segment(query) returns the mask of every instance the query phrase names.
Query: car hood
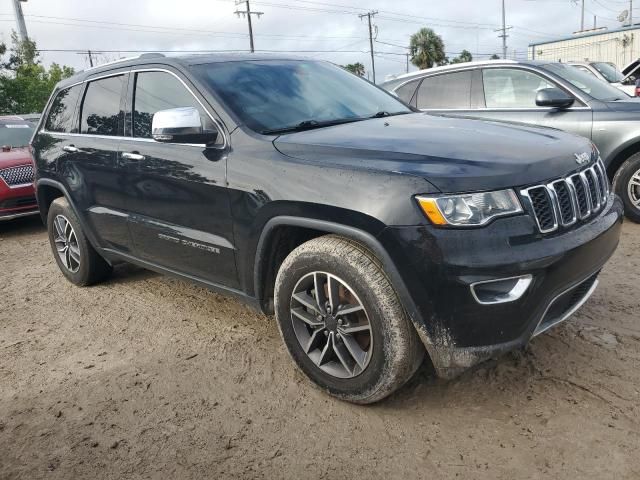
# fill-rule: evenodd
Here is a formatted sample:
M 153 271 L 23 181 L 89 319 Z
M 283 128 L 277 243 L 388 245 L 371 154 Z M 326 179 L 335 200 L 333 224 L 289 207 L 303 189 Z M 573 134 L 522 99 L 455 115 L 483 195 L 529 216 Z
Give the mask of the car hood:
M 275 147 L 283 154 L 307 161 L 356 168 L 370 169 L 422 177 L 444 193 L 507 188 L 532 184 L 559 177 L 579 168 L 575 154 L 591 153 L 591 144 L 587 139 L 554 129 L 416 113 L 351 123 L 283 135 L 274 140 Z
M 9 152 L 4 152 L 0 151 L 0 169 L 3 169 L 17 166 L 32 163 L 32 158 L 28 147 L 18 147 L 16 148 L 12 148 Z

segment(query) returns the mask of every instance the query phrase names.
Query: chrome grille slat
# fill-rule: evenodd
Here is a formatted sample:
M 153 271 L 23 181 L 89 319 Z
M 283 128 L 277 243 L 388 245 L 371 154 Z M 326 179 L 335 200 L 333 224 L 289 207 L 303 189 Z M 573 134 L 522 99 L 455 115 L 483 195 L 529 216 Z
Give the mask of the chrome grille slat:
M 21 166 L 12 167 L 0 170 L 0 178 L 10 187 L 15 187 L 33 183 L 34 179 L 34 169 L 32 165 L 19 165 Z
M 561 227 L 569 227 L 579 221 L 585 220 L 598 213 L 606 205 L 610 192 L 610 187 L 604 166 L 601 160 L 581 171 L 564 178 L 555 180 L 543 185 L 536 185 L 521 190 L 520 192 L 528 204 L 541 233 L 550 233 L 557 230 Z

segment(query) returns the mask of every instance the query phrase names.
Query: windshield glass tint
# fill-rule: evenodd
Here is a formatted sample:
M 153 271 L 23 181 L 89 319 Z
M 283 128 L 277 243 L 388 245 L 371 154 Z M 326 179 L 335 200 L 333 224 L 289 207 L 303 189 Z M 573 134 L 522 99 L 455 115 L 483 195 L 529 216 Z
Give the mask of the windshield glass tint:
M 194 69 L 220 99 L 250 128 L 259 132 L 294 127 L 306 121 L 328 122 L 369 117 L 379 112 L 398 113 L 407 113 L 411 111 L 394 97 L 363 80 L 331 64 L 324 62 L 285 60 L 264 60 L 215 63 L 195 66 Z
M 544 65 L 542 68 L 561 77 L 588 95 L 600 101 L 611 101 L 624 99 L 629 97 L 624 92 L 598 79 L 592 75 L 587 74 L 574 67 L 564 64 L 555 63 Z
M 612 83 L 621 82 L 624 78 L 621 72 L 620 72 L 612 65 L 608 63 L 602 62 L 596 62 L 591 64 L 608 82 Z
M 34 130 L 34 127 L 28 124 L 0 124 L 0 145 L 3 146 L 7 145 L 13 147 L 20 147 L 28 145 Z

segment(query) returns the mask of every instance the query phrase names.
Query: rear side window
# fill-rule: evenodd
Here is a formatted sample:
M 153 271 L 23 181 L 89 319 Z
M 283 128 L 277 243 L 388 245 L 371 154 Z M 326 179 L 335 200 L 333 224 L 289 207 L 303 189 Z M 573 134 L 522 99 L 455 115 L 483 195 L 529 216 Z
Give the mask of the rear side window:
M 425 78 L 419 88 L 417 95 L 417 107 L 421 109 L 471 109 L 471 71 L 464 71 L 439 75 Z
M 196 99 L 177 78 L 167 72 L 142 72 L 136 74 L 133 110 L 133 136 L 140 138 L 152 138 L 152 123 L 154 114 L 159 111 L 168 109 L 184 107 L 194 107 L 199 111 L 203 127 L 205 132 L 212 132 L 216 131 L 215 125 L 209 116 Z M 222 142 L 223 138 L 220 134 L 217 141 Z
M 87 88 L 81 110 L 81 133 L 114 136 L 121 135 L 121 114 L 120 103 L 124 80 L 124 76 L 120 75 L 90 82 L 87 86 Z
M 54 99 L 49 110 L 45 125 L 46 130 L 53 132 L 70 133 L 78 133 L 77 125 L 73 124 L 74 115 L 77 102 L 82 90 L 82 85 L 77 85 L 60 91 Z
M 419 79 L 407 83 L 395 90 L 396 95 L 403 101 L 408 104 L 410 104 L 418 84 Z

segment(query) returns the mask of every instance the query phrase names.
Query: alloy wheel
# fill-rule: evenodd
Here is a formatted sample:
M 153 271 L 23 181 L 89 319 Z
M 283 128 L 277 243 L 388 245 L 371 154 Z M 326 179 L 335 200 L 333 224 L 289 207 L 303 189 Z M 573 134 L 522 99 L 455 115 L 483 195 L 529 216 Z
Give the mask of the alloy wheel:
M 70 272 L 75 273 L 80 269 L 80 249 L 75 231 L 67 218 L 62 215 L 57 215 L 54 220 L 53 224 L 55 232 L 54 242 L 59 257 L 63 264 Z
M 373 333 L 366 309 L 354 291 L 340 277 L 324 272 L 312 272 L 300 279 L 293 290 L 290 303 L 291 319 L 294 331 L 301 348 L 314 364 L 326 373 L 338 378 L 352 378 L 362 373 L 369 363 L 373 350 Z
M 640 170 L 637 170 L 631 177 L 628 184 L 628 195 L 631 202 L 635 207 L 640 209 Z

